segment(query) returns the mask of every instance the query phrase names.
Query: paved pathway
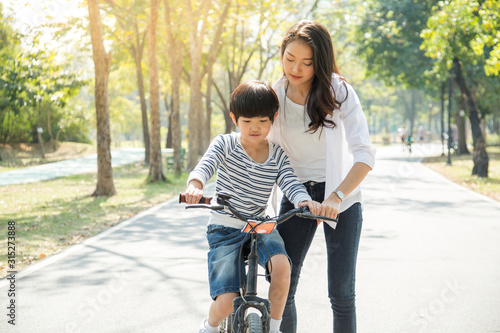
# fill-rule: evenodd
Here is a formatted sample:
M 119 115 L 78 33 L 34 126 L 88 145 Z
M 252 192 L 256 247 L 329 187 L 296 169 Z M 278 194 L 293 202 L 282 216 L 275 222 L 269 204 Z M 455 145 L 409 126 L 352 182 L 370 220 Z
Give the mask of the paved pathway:
M 441 333 L 500 332 L 500 214 L 500 204 L 452 183 L 418 163 L 418 156 L 435 152 L 436 147 L 416 147 L 412 158 L 396 146 L 379 149 L 377 164 L 364 183 L 365 208 L 363 229 L 358 261 L 357 288 L 358 332 Z M 83 243 L 39 262 L 22 271 L 16 278 L 16 328 L 7 324 L 8 280 L 0 281 L 0 332 L 59 332 L 160 332 L 177 333 L 196 332 L 200 321 L 205 316 L 209 303 L 206 261 L 207 244 L 204 233 L 208 212 L 201 210 L 186 210 L 173 199 L 138 215 Z M 323 234 L 319 229 L 305 264 L 297 297 L 300 333 L 332 333 L 331 313 L 326 295 L 325 248 Z M 266 288 L 263 279 L 260 283 L 261 292 Z
M 35 182 L 73 175 L 97 171 L 97 154 L 91 154 L 79 158 L 56 162 L 30 167 L 8 171 L 0 173 L 0 186 Z M 127 148 L 123 149 L 112 150 L 112 166 L 114 167 L 144 160 L 144 148 Z M 162 149 L 163 154 L 171 153 L 171 149 Z

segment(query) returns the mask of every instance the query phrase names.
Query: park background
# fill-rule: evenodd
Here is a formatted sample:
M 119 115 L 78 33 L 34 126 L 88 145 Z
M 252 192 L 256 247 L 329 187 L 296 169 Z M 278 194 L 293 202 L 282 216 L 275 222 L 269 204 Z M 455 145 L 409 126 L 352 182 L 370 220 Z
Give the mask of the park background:
M 419 126 L 425 130 L 424 143 L 434 141 L 442 144 L 442 154 L 428 160 L 428 165 L 458 182 L 499 200 L 500 88 L 500 6 L 498 1 L 339 0 L 335 1 L 177 1 L 165 0 L 139 1 L 97 0 L 81 1 L 19 1 L 1 0 L 0 8 L 0 172 L 98 152 L 98 172 L 37 183 L 0 187 L 2 232 L 7 233 L 7 220 L 15 220 L 18 226 L 18 267 L 23 267 L 81 241 L 178 193 L 185 184 L 186 172 L 193 168 L 214 136 L 235 129 L 227 113 L 230 93 L 241 82 L 257 78 L 272 83 L 281 75 L 279 44 L 288 27 L 300 19 L 316 20 L 324 24 L 331 33 L 341 74 L 358 92 L 375 145 L 398 144 L 397 128 L 405 124 L 417 144 Z M 144 162 L 111 169 L 111 148 L 144 147 Z M 2 241 L 0 257 L 2 276 L 6 273 L 6 242 Z M 161 147 L 172 148 L 172 156 L 162 156 Z

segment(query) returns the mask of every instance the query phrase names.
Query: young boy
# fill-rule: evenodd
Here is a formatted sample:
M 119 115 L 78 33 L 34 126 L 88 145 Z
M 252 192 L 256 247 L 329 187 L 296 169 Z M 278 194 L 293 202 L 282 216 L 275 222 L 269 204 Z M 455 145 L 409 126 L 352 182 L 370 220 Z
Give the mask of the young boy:
M 279 103 L 276 95 L 268 84 L 258 81 L 250 81 L 237 87 L 231 96 L 230 105 L 230 116 L 241 132 L 221 135 L 215 138 L 199 163 L 189 176 L 187 190 L 185 191 L 187 203 L 197 203 L 203 194 L 203 186 L 217 172 L 216 192 L 223 191 L 231 194 L 230 204 L 244 215 L 265 216 L 266 205 L 275 182 L 287 197 L 296 207 L 307 205 L 313 214 L 320 214 L 320 204 L 311 200 L 306 190 L 295 175 L 283 150 L 278 146 L 267 141 L 266 137 L 277 114 Z M 202 323 L 199 333 L 217 333 L 219 323 L 233 311 L 232 300 L 238 296 L 239 288 L 238 260 L 240 247 L 246 235 L 240 231 L 246 224 L 226 211 L 212 211 L 207 228 L 207 237 L 209 244 L 208 262 L 210 290 L 211 296 L 214 300 L 210 308 L 208 317 Z M 276 229 L 270 234 L 260 235 L 268 250 L 259 251 L 259 263 L 265 267 L 271 262 L 272 268 L 269 295 L 271 306 L 271 333 L 278 333 L 290 283 L 290 262 L 285 250 L 284 244 Z

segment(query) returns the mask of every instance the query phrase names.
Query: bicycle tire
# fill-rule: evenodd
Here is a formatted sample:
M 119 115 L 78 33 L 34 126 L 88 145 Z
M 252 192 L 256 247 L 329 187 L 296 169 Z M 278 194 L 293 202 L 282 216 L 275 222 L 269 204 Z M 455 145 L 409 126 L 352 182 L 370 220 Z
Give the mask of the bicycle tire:
M 246 328 L 245 333 L 263 333 L 261 319 L 259 315 L 255 313 L 249 313 L 245 320 Z

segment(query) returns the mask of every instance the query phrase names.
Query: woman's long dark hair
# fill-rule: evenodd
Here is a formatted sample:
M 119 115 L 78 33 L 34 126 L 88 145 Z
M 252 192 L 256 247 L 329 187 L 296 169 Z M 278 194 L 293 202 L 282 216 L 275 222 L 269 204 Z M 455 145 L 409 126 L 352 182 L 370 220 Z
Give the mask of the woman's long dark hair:
M 319 128 L 325 126 L 335 128 L 335 123 L 325 117 L 333 114 L 333 110 L 340 108 L 342 102 L 337 100 L 335 91 L 332 86 L 332 73 L 339 74 L 335 59 L 333 45 L 331 37 L 327 29 L 319 23 L 311 21 L 300 21 L 290 28 L 283 39 L 280 52 L 281 60 L 283 60 L 284 53 L 288 45 L 293 42 L 300 39 L 306 43 L 311 47 L 313 55 L 313 66 L 315 75 L 308 95 L 306 101 L 306 110 L 311 120 L 308 132 L 315 133 Z M 288 89 L 288 82 L 284 89 Z

